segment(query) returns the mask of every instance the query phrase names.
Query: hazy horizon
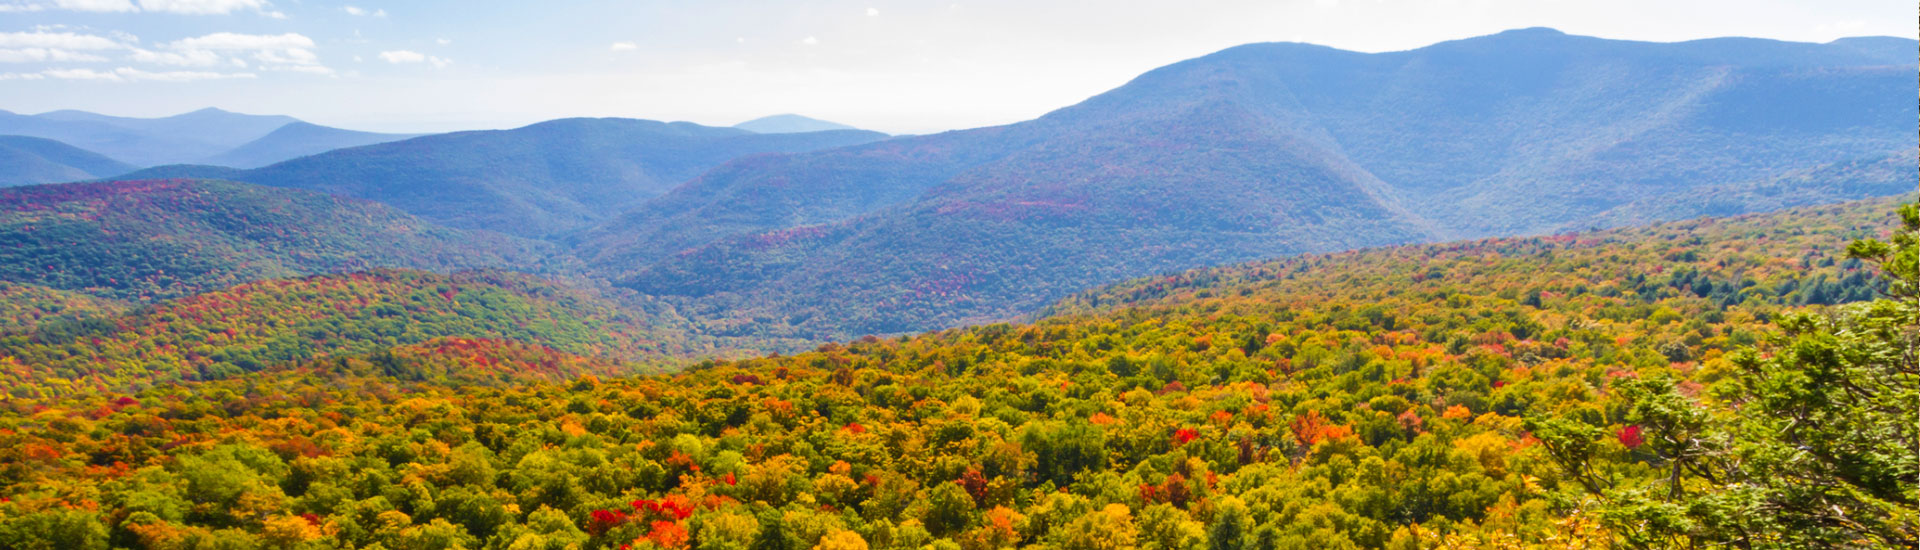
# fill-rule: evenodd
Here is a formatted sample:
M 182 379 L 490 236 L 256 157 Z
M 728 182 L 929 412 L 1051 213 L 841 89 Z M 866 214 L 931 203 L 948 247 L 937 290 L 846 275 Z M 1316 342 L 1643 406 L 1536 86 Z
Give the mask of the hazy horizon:
M 1736 36 L 1807 42 L 1862 36 L 1916 37 L 1913 6 L 1861 0 L 1814 5 L 1713 1 L 1674 7 L 1655 2 L 1586 2 L 1318 0 L 1291 2 L 1215 2 L 1202 7 L 1160 2 L 1126 2 L 1092 8 L 1076 3 L 955 2 L 923 5 L 884 1 L 763 4 L 733 1 L 623 4 L 596 2 L 566 6 L 465 6 L 453 3 L 275 3 L 264 0 L 0 0 L 12 24 L 0 28 L 0 85 L 10 92 L 0 109 L 26 114 L 69 109 L 150 119 L 211 107 L 251 114 L 284 114 L 319 124 L 359 130 L 408 133 L 507 128 L 563 117 L 626 117 L 726 126 L 770 115 L 790 113 L 896 134 L 918 134 L 1023 121 L 1111 89 L 1153 68 L 1249 42 L 1305 42 L 1361 52 L 1395 51 L 1526 27 L 1551 27 L 1570 34 L 1660 42 Z

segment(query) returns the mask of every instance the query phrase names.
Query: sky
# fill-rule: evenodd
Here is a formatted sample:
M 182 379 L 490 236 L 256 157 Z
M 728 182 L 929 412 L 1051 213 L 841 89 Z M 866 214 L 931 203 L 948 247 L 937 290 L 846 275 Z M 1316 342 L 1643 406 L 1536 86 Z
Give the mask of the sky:
M 0 108 L 24 114 L 71 108 L 122 116 L 163 116 L 209 107 L 256 114 L 284 114 L 326 125 L 373 131 L 420 132 L 509 127 L 569 116 L 628 117 L 728 125 L 765 115 L 797 113 L 891 133 L 921 133 L 1024 121 L 1106 91 L 1156 67 L 1246 43 L 1294 40 L 1365 52 L 1396 51 L 1517 28 L 1544 26 L 1583 36 L 1656 41 L 1743 36 L 1814 42 L 1869 35 L 1916 37 L 1916 5 L 1909 0 L 545 0 L 410 0 L 405 2 L 294 0 L 0 0 Z

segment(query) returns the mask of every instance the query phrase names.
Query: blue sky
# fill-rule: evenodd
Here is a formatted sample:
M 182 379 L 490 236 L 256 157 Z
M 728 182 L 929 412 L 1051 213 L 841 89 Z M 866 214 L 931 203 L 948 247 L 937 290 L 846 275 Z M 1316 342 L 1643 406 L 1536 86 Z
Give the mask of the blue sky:
M 509 127 L 562 116 L 616 116 L 729 124 L 767 114 L 795 112 L 898 134 L 1018 122 L 1097 94 L 1154 67 L 1252 41 L 1304 41 L 1363 51 L 1397 50 L 1519 27 L 1548 26 L 1576 34 L 1661 42 L 1730 35 L 1822 42 L 1844 36 L 1915 36 L 1915 5 L 1907 0 L 1069 0 L 612 0 L 340 2 L 312 0 L 0 0 L 0 109 L 29 113 L 68 108 L 131 116 L 160 116 L 211 106 L 249 113 L 287 114 L 324 124 L 367 130 L 422 131 Z

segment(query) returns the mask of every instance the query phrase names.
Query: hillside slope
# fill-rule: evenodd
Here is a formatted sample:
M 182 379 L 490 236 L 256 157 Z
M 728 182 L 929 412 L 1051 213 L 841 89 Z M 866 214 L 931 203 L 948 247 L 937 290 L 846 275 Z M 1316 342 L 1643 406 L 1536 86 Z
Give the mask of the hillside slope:
M 922 330 L 1015 315 L 1085 287 L 1150 273 L 1294 253 L 1443 239 L 1546 232 L 1801 204 L 1742 194 L 1710 203 L 1697 198 L 1711 190 L 1795 177 L 1825 178 L 1819 168 L 1905 158 L 1916 149 L 1914 62 L 1895 47 L 1915 43 L 1896 39 L 1811 44 L 1749 39 L 1717 39 L 1667 44 L 1606 40 L 1530 28 L 1402 52 L 1364 54 L 1302 44 L 1251 44 L 1154 70 L 1119 88 L 1033 121 L 800 154 L 736 160 L 569 240 L 597 272 L 644 292 L 685 296 L 714 314 L 774 318 L 799 332 L 831 337 Z M 1875 181 L 1836 187 L 1822 201 L 1897 192 L 1898 172 L 1872 171 Z
M 116 175 L 132 170 L 132 166 L 95 153 L 53 140 L 24 136 L 0 136 L 0 187 L 86 180 Z
M 6 373 L 15 395 L 132 388 L 171 381 L 228 377 L 275 366 L 288 366 L 328 356 L 361 354 L 449 337 L 497 340 L 550 348 L 577 355 L 619 358 L 662 358 L 682 340 L 659 320 L 624 311 L 596 297 L 524 275 L 504 272 L 467 272 L 440 274 L 406 270 L 377 271 L 262 281 L 168 301 L 110 318 L 95 317 L 71 323 L 42 324 L 28 331 L 0 335 L 0 354 L 25 370 Z
M 261 279 L 386 267 L 403 267 L 444 271 L 488 267 L 536 270 L 550 264 L 554 251 L 548 245 L 489 233 L 449 229 L 376 203 L 297 190 L 218 181 L 148 180 L 16 187 L 0 190 L 0 280 L 138 301 L 187 295 Z

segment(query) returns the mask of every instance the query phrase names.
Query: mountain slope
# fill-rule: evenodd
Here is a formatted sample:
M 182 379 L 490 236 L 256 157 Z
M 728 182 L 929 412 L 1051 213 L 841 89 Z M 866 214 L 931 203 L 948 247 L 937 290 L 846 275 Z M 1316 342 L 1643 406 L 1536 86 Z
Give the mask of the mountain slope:
M 397 141 L 418 136 L 411 134 L 390 134 L 354 131 L 317 125 L 304 122 L 294 122 L 281 127 L 264 136 L 202 161 L 206 164 L 244 169 L 260 167 L 283 161 L 337 149 Z
M 302 191 L 219 181 L 151 180 L 18 187 L 0 190 L 0 280 L 142 301 L 196 293 L 261 279 L 386 267 L 452 270 L 485 267 L 541 268 L 553 252 L 547 245 L 487 233 L 449 229 L 367 201 Z
M 98 154 L 53 140 L 24 136 L 0 136 L 0 187 L 22 185 L 87 180 L 129 172 L 133 167 Z
M 857 128 L 833 122 L 811 118 L 795 114 L 781 114 L 759 118 L 733 125 L 736 128 L 764 134 L 813 132 L 839 130 L 856 130 Z
M 1821 167 L 1910 154 L 1916 148 L 1914 60 L 1888 56 L 1900 39 L 1808 44 L 1749 39 L 1719 39 L 1667 44 L 1608 40 L 1527 29 L 1400 52 L 1365 54 L 1301 44 L 1250 44 L 1152 71 L 1119 88 L 1029 122 L 801 154 L 757 157 L 726 165 L 573 238 L 579 254 L 598 271 L 638 290 L 691 296 L 717 313 L 744 306 L 828 335 L 922 330 L 1015 314 L 1085 286 L 1160 271 L 1283 254 L 1448 238 L 1537 233 L 1580 227 L 1628 204 L 1666 219 L 1708 213 L 1685 199 L 1692 191 L 1782 178 Z M 1734 212 L 1769 207 L 1758 199 Z
M 230 179 L 273 186 L 299 188 L 384 202 L 418 216 L 459 228 L 486 229 L 531 238 L 582 227 L 665 191 L 675 184 L 733 158 L 767 152 L 797 152 L 869 142 L 885 136 L 873 132 L 844 131 L 797 134 L 761 135 L 734 129 L 627 119 L 562 119 L 511 130 L 458 132 L 328 152 L 229 175 Z
M 278 128 L 299 121 L 290 117 L 239 114 L 210 108 L 168 117 L 154 118 L 119 117 L 71 110 L 49 112 L 36 115 L 22 115 L 0 111 L 0 134 L 33 136 L 56 140 L 98 153 L 135 166 L 150 166 L 198 161 L 224 152 L 266 135 Z
M 30 331 L 44 323 L 68 322 L 81 319 L 105 317 L 122 313 L 130 307 L 125 303 L 72 291 L 59 290 L 37 285 L 0 281 L 0 333 Z

